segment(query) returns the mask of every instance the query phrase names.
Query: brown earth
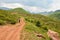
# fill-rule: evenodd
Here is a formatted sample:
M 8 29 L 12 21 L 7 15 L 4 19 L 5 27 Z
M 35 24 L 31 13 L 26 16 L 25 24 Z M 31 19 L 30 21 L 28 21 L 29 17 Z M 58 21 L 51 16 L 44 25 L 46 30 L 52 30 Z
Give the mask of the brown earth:
M 21 33 L 21 32 L 25 24 L 24 18 L 21 18 L 20 21 L 20 23 L 16 23 L 15 25 L 8 25 L 0 26 L 0 40 L 20 40 L 21 35 L 20 37 Z

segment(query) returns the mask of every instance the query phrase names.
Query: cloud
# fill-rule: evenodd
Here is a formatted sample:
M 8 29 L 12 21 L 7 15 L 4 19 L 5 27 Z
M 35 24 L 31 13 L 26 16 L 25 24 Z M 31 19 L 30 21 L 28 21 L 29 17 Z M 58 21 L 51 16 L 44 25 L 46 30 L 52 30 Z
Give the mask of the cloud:
M 43 8 L 48 8 L 51 1 L 52 3 L 52 0 L 51 0 L 0 0 L 0 3 L 4 2 L 5 3 L 19 3 L 30 6 L 35 6 Z M 47 5 L 48 5 L 48 6 L 47 7 Z
M 25 0 L 19 0 L 22 2 L 18 3 L 17 2 L 13 3 L 9 3 L 3 2 L 0 3 L 0 7 L 6 7 L 11 8 L 15 8 L 19 7 L 24 9 L 28 11 L 38 13 L 36 12 L 41 12 L 48 11 L 46 12 L 51 11 L 59 10 L 60 8 L 60 0 L 51 0 L 53 1 L 47 0 L 41 0 L 43 1 L 37 0 L 29 0 L 31 1 Z M 16 1 L 17 0 L 15 0 L 15 1 Z M 49 3 L 48 4 L 48 2 L 49 2 Z
M 47 9 L 50 11 L 60 10 L 60 0 L 53 0 L 53 3 L 51 3 L 49 8 Z
M 0 5 L 3 7 L 12 8 L 23 7 L 25 6 L 17 3 L 1 3 Z
M 0 3 L 1 7 L 14 8 L 12 9 L 16 8 L 20 8 L 19 7 L 31 12 L 36 12 L 34 13 L 38 12 L 41 12 L 46 10 L 44 9 L 39 7 L 33 6 L 29 6 L 18 3 L 1 3 L 1 5 Z
M 27 11 L 38 13 L 38 12 L 42 12 L 46 11 L 46 9 L 34 6 L 25 6 L 24 9 L 29 10 Z

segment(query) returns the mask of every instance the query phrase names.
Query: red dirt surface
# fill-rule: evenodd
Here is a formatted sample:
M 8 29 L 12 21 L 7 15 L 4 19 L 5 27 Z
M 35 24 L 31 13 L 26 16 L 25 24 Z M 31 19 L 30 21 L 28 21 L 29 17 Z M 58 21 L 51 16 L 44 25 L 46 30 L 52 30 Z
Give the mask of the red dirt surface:
M 25 24 L 24 18 L 21 18 L 20 21 L 21 22 L 14 25 L 8 25 L 0 26 L 0 40 L 20 40 L 21 35 L 20 37 L 21 33 L 21 32 Z

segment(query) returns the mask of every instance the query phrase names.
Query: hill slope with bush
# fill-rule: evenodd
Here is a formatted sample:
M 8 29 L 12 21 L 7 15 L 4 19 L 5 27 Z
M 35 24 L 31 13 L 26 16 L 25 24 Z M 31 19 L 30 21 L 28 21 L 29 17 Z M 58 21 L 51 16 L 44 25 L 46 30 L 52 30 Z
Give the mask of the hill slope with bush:
M 56 10 L 56 11 L 48 15 L 52 17 L 50 18 L 53 18 L 57 20 L 60 20 L 60 10 Z
M 54 30 L 55 31 L 59 33 L 60 35 L 60 22 L 59 22 L 55 20 L 50 18 L 43 15 L 37 14 L 32 14 L 24 10 L 25 9 L 17 8 L 19 9 L 14 9 L 10 10 L 6 11 L 8 10 L 0 10 L 0 24 L 7 24 L 8 23 L 13 24 L 17 23 L 20 17 L 24 17 L 26 22 L 25 29 L 24 27 L 21 37 L 22 35 L 21 40 L 40 40 L 41 39 L 40 38 L 37 37 L 36 34 L 41 34 L 47 39 L 41 38 L 42 39 L 41 40 L 50 40 L 50 39 L 47 34 L 48 29 Z M 16 11 L 15 12 L 15 10 L 16 10 Z

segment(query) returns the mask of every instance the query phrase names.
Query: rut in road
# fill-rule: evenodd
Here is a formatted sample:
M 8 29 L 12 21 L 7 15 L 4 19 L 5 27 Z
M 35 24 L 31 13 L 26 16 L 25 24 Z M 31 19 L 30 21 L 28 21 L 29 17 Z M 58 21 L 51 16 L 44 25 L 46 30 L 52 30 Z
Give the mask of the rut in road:
M 20 40 L 21 35 L 20 37 L 21 33 L 21 32 L 25 24 L 24 18 L 20 18 L 20 22 L 15 24 L 16 25 L 9 25 L 1 26 L 0 29 L 0 40 Z

